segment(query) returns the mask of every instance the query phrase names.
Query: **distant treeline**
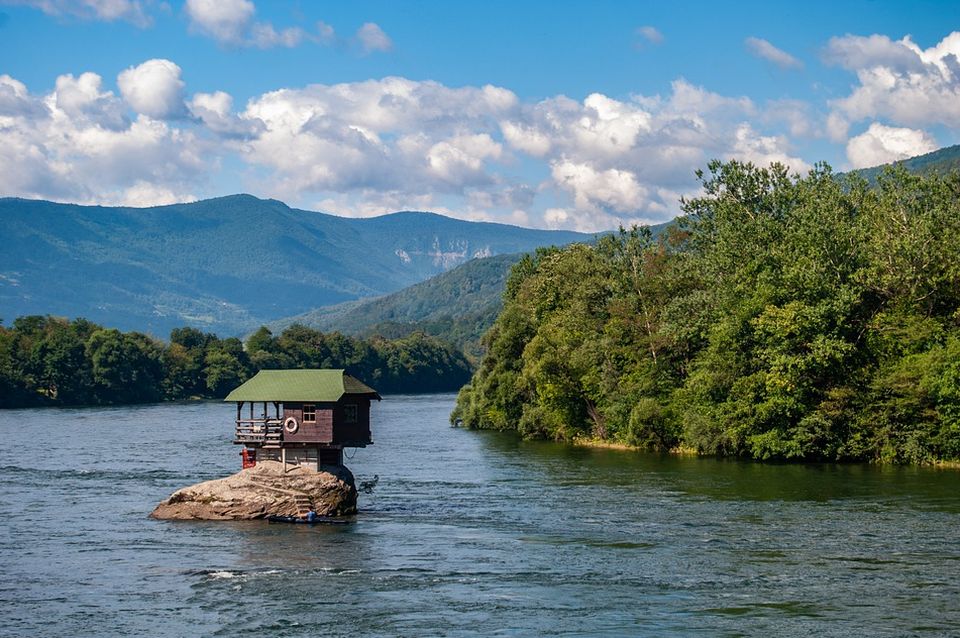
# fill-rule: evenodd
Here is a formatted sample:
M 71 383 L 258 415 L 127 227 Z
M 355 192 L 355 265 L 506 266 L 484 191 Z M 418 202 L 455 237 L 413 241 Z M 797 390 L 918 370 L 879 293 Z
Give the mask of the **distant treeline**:
M 296 324 L 275 336 L 262 327 L 245 342 L 235 338 L 222 339 L 193 328 L 174 329 L 167 344 L 139 332 L 123 332 L 103 327 L 82 319 L 69 320 L 48 316 L 27 316 L 16 319 L 10 327 L 0 326 L 0 408 L 54 405 L 119 404 L 200 398 L 221 398 L 261 368 L 344 368 L 382 393 L 447 391 L 456 390 L 469 380 L 470 366 L 462 354 L 445 343 L 418 333 L 398 340 L 350 338 L 337 333 L 326 334 Z
M 857 176 L 837 176 L 821 165 L 804 177 L 790 176 L 782 166 L 760 169 L 748 164 L 714 162 L 703 180 L 704 195 L 682 203 L 686 215 L 672 232 L 655 241 L 644 228 L 602 238 L 595 244 L 540 251 L 516 264 L 507 283 L 504 308 L 483 341 L 488 351 L 471 383 L 461 391 L 453 417 L 475 428 L 516 429 L 526 436 L 566 440 L 585 437 L 662 450 L 689 448 L 701 453 L 768 459 L 918 461 L 960 458 L 960 176 L 915 176 L 900 168 L 880 174 L 876 188 Z

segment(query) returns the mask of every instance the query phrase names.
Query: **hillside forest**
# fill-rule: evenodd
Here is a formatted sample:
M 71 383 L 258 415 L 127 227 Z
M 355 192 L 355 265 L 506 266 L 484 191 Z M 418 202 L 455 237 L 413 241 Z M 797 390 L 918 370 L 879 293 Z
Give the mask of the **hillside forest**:
M 216 335 L 187 327 L 172 330 L 168 344 L 137 332 L 123 332 L 81 319 L 69 320 L 47 316 L 25 316 L 16 319 L 10 327 L 0 326 L 0 408 L 55 405 L 119 404 L 202 398 L 221 398 L 260 369 L 295 368 L 344 368 L 382 393 L 455 391 L 469 379 L 470 365 L 459 351 L 420 332 L 395 341 L 381 338 L 359 339 L 335 333 L 327 334 L 299 325 L 290 326 L 275 337 L 265 326 L 250 336 L 245 343 L 236 338 L 219 339 Z
M 759 459 L 804 460 L 856 460 L 920 463 L 960 456 L 960 176 L 912 175 L 901 167 L 883 171 L 873 185 L 859 175 L 838 175 L 822 164 L 802 177 L 776 165 L 764 169 L 733 161 L 711 163 L 706 173 L 698 173 L 704 194 L 682 202 L 684 215 L 675 227 L 655 240 L 647 229 L 634 228 L 600 238 L 595 245 L 575 244 L 562 249 L 542 249 L 515 265 L 507 282 L 502 312 L 483 340 L 487 352 L 470 384 L 461 390 L 452 418 L 470 427 L 520 431 L 525 437 L 621 443 L 653 450 L 676 450 Z

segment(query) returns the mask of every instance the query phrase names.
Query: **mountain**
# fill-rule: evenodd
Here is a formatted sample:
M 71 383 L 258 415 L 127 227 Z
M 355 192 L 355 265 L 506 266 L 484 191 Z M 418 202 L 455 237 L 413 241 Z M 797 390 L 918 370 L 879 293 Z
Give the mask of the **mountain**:
M 275 334 L 296 322 L 323 331 L 338 331 L 349 335 L 367 337 L 378 335 L 390 338 L 400 338 L 417 331 L 441 338 L 463 350 L 475 362 L 481 356 L 480 337 L 492 324 L 502 305 L 502 295 L 511 267 L 523 257 L 523 252 L 471 260 L 449 271 L 399 291 L 380 297 L 347 302 L 317 309 L 272 322 L 268 326 Z M 672 222 L 651 226 L 654 237 L 664 231 Z
M 566 231 L 534 230 L 499 224 L 463 221 L 425 212 L 403 212 L 359 220 L 290 208 L 279 201 L 237 195 L 184 204 L 145 208 L 85 206 L 0 197 L 0 238 L 5 249 L 0 253 L 0 316 L 8 320 L 27 313 L 78 316 L 125 330 L 141 330 L 165 337 L 173 327 L 189 325 L 226 335 L 240 334 L 266 322 L 332 304 L 390 293 L 437 275 L 472 258 L 530 251 L 539 246 L 590 240 L 592 235 Z
M 901 164 L 909 171 L 924 174 L 935 173 L 944 174 L 960 170 L 960 145 L 946 147 L 930 153 L 906 159 L 895 164 Z M 878 176 L 889 164 L 853 171 L 872 183 L 875 183 Z
M 276 333 L 295 322 L 324 331 L 337 331 L 356 336 L 380 335 L 390 338 L 404 337 L 415 331 L 421 331 L 454 344 L 475 359 L 480 356 L 479 339 L 491 324 L 502 306 L 501 298 L 511 267 L 523 257 L 521 253 L 474 259 L 425 281 L 386 296 L 349 302 L 316 309 L 302 314 L 273 322 L 268 327 Z

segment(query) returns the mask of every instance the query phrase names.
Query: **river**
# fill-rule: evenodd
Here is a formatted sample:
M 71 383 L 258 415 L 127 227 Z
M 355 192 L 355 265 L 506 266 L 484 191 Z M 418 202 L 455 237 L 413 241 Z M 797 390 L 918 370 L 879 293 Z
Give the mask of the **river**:
M 178 488 L 239 470 L 238 449 L 231 444 L 233 407 L 219 403 L 166 404 L 131 407 L 0 411 L 0 482 L 0 635 L 23 636 L 317 636 L 738 636 L 959 635 L 960 620 L 960 471 L 851 465 L 780 465 L 665 456 L 521 441 L 508 434 L 467 431 L 448 427 L 453 395 L 389 396 L 373 410 L 375 446 L 359 450 L 347 463 L 359 481 L 380 477 L 373 494 L 360 494 L 360 513 L 349 526 L 315 527 L 249 522 L 164 522 L 146 518 L 154 505 Z

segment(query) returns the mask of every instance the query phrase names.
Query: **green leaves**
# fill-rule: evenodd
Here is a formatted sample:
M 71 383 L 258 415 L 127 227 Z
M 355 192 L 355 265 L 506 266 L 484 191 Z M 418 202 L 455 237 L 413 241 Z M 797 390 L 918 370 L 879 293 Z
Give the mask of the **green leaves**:
M 737 162 L 713 162 L 702 179 L 704 195 L 682 203 L 687 216 L 656 242 L 646 229 L 632 229 L 599 239 L 595 247 L 579 245 L 540 253 L 519 263 L 509 277 L 504 310 L 484 340 L 489 350 L 470 386 L 461 395 L 457 412 L 468 426 L 518 429 L 527 436 L 567 439 L 583 436 L 615 440 L 655 450 L 684 445 L 709 454 L 743 455 L 759 459 L 849 459 L 920 462 L 960 456 L 960 238 L 960 177 L 916 177 L 896 168 L 882 175 L 876 191 L 856 176 L 838 177 L 822 164 L 805 176 L 789 176 L 782 166 L 760 168 Z

